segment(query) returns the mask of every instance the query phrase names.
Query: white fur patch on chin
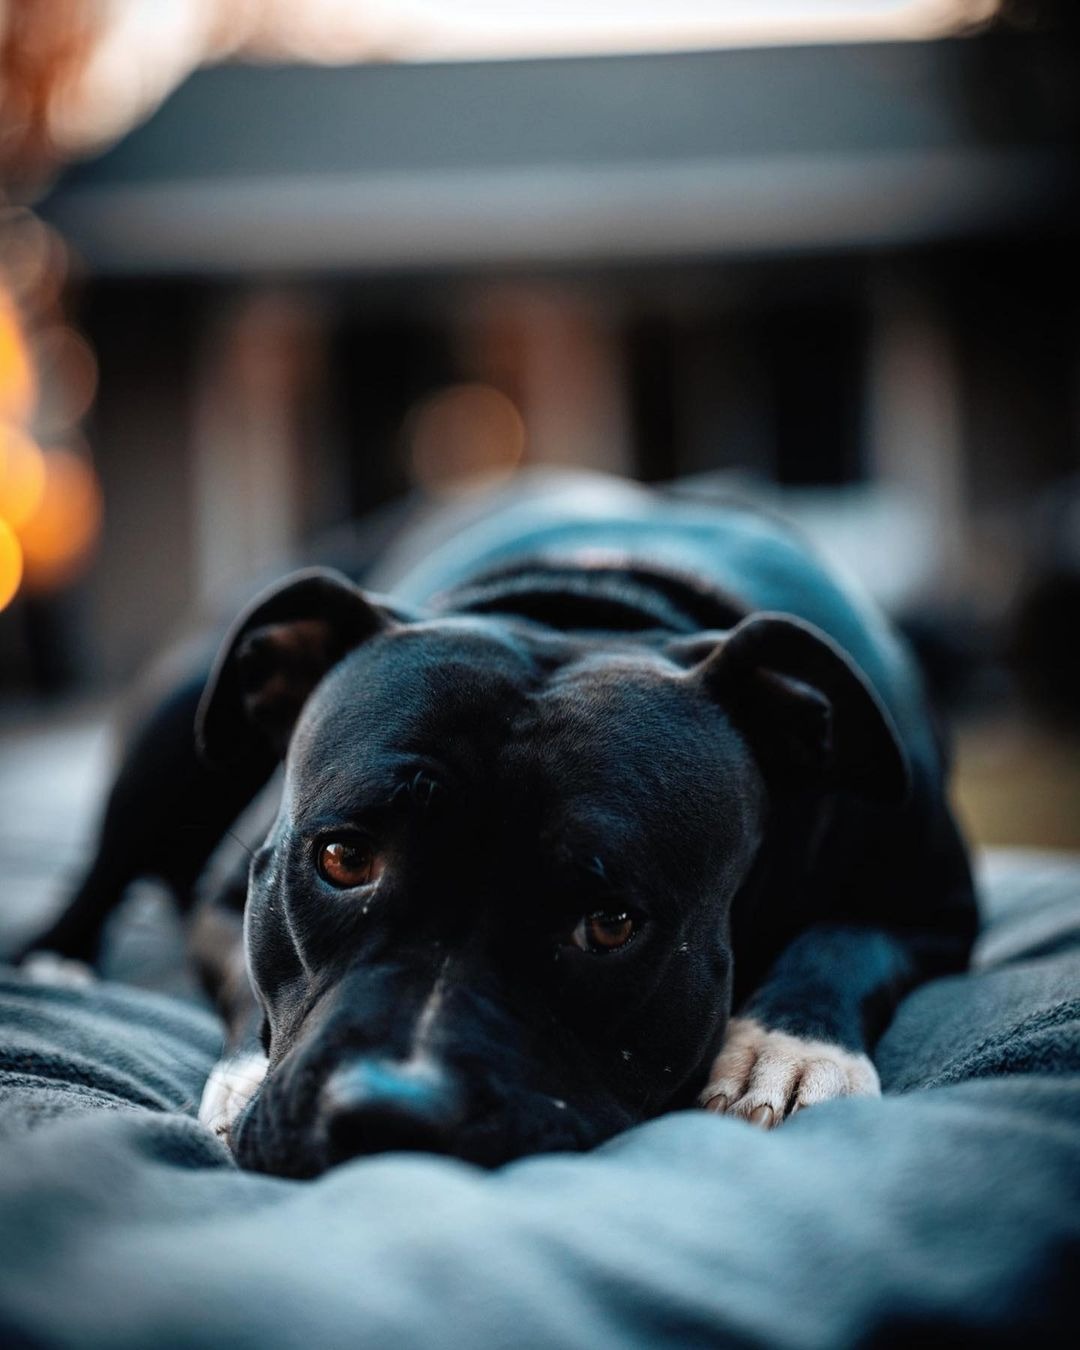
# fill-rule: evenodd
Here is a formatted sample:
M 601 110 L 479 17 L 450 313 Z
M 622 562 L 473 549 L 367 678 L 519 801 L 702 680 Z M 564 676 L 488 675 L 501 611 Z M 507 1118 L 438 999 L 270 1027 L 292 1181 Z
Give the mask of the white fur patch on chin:
M 253 1051 L 223 1059 L 214 1066 L 204 1087 L 198 1114 L 198 1120 L 227 1141 L 231 1127 L 257 1092 L 265 1077 L 268 1066 L 267 1056 L 261 1051 Z
M 800 1109 L 841 1096 L 880 1096 L 880 1082 L 875 1068 L 867 1056 L 824 1041 L 810 1040 L 767 1028 L 752 1018 L 731 1018 L 722 1051 L 711 1068 L 708 1083 L 699 1099 L 701 1105 L 714 1112 L 738 1116 L 770 1129 Z

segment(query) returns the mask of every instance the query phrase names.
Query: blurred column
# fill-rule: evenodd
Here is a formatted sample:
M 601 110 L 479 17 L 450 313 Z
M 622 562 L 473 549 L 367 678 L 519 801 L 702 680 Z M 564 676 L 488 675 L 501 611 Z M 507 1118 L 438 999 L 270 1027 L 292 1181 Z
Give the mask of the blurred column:
M 312 491 L 321 491 L 325 467 L 305 434 L 305 400 L 323 347 L 318 313 L 298 297 L 276 292 L 251 294 L 226 306 L 205 336 L 197 375 L 193 432 L 194 466 L 194 556 L 198 599 L 211 607 L 231 598 L 231 593 L 285 565 L 304 533 L 306 506 Z
M 94 283 L 80 312 L 103 374 L 87 428 L 102 482 L 106 522 L 96 562 L 86 581 L 97 670 L 109 682 L 128 679 L 169 636 L 191 605 L 193 588 L 190 442 L 191 429 L 192 353 L 203 310 L 191 286 L 171 283 Z
M 956 356 L 945 317 L 930 294 L 915 284 L 884 276 L 872 287 L 869 359 L 867 365 L 867 411 L 868 457 L 871 478 L 900 493 L 916 512 L 927 555 L 921 561 L 921 571 L 933 582 L 937 600 L 954 600 L 964 591 L 969 521 L 966 511 L 959 381 Z
M 481 295 L 468 313 L 463 326 L 464 362 L 478 377 L 505 391 L 514 400 L 526 424 L 526 461 L 532 464 L 577 466 L 616 473 L 629 472 L 631 455 L 623 341 L 620 326 L 594 297 L 552 286 L 508 286 Z

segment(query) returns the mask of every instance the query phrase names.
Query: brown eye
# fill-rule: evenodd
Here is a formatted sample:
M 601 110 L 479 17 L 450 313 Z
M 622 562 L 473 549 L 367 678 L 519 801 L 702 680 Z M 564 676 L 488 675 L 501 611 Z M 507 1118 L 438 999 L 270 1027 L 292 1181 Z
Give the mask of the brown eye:
M 583 917 L 571 934 L 571 942 L 582 950 L 596 953 L 617 950 L 626 946 L 635 934 L 636 926 L 634 919 L 627 912 L 607 912 L 601 911 Z
M 384 869 L 384 859 L 367 845 L 335 840 L 322 845 L 318 857 L 318 870 L 323 879 L 336 888 L 343 889 L 356 888 L 372 884 L 379 879 Z

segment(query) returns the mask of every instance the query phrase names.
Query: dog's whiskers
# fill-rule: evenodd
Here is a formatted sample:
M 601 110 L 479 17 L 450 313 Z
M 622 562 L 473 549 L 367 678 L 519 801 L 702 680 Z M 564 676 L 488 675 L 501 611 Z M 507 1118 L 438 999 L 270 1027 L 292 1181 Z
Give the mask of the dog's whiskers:
M 234 842 L 238 844 L 248 857 L 249 859 L 253 860 L 255 856 L 255 850 L 238 834 L 232 828 L 227 828 L 225 832 Z

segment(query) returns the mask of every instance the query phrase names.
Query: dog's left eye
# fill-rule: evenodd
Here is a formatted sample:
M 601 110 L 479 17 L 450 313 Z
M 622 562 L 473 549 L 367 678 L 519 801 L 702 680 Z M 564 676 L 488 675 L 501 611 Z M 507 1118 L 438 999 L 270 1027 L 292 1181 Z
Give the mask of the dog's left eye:
M 627 912 L 598 911 L 582 917 L 570 936 L 570 942 L 581 950 L 596 953 L 615 951 L 625 947 L 635 935 L 636 925 L 634 918 Z
M 352 889 L 372 884 L 379 879 L 384 869 L 384 859 L 372 848 L 364 844 L 342 840 L 332 840 L 323 844 L 319 851 L 317 865 L 321 877 L 331 885 L 339 889 Z

